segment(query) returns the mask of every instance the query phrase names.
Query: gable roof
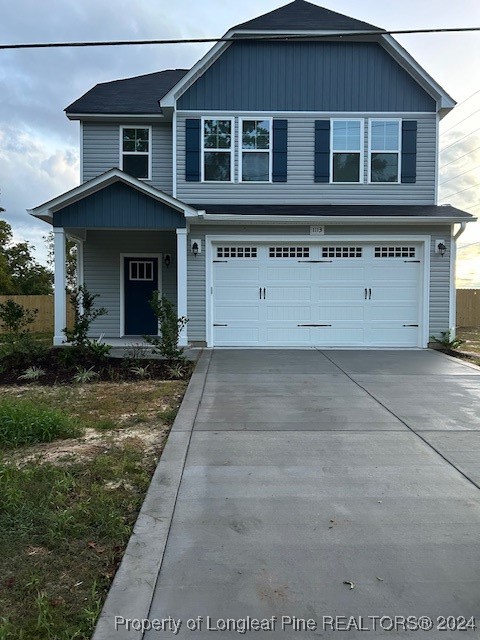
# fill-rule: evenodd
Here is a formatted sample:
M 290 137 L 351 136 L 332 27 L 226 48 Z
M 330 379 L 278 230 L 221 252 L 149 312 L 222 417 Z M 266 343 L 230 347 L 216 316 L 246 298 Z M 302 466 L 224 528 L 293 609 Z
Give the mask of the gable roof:
M 237 31 L 241 30 L 270 31 L 319 30 L 349 31 L 382 30 L 375 26 L 311 3 L 304 0 L 294 0 L 293 2 L 246 22 L 235 26 L 231 30 Z
M 136 189 L 140 192 L 181 212 L 187 217 L 196 217 L 199 213 L 195 208 L 167 194 L 124 172 L 117 168 L 113 168 L 48 201 L 32 209 L 27 209 L 28 213 L 47 222 L 51 222 L 53 217 L 53 213 L 65 207 L 81 200 L 103 189 L 112 184 L 120 182 Z
M 80 114 L 160 114 L 161 112 L 158 102 L 174 86 L 184 77 L 188 70 L 184 69 L 172 69 L 149 74 L 98 84 L 70 105 L 65 110 L 67 115 Z

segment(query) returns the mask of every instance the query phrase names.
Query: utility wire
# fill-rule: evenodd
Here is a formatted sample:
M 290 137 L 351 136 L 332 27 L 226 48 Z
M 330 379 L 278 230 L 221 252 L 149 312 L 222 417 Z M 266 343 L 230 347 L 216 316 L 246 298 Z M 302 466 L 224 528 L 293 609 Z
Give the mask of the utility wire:
M 232 42 L 242 40 L 281 40 L 328 39 L 334 35 L 340 37 L 367 37 L 394 34 L 407 34 L 450 33 L 479 32 L 480 27 L 460 27 L 456 28 L 419 29 L 401 30 L 381 30 L 334 32 L 311 35 L 293 34 L 251 35 L 246 34 L 233 37 L 209 38 L 177 39 L 126 40 L 122 41 L 89 41 L 45 43 L 0 44 L 0 50 L 19 49 L 74 47 L 132 46 L 141 45 L 214 43 L 221 42 Z
M 464 136 L 453 143 L 447 146 L 440 149 L 440 153 L 444 152 L 444 151 L 453 146 L 454 146 L 465 139 L 477 132 L 480 131 L 480 128 L 477 128 L 477 129 Z
M 469 170 L 463 172 L 453 177 L 443 181 L 439 183 L 439 186 L 441 186 L 446 183 L 462 176 L 475 170 L 480 168 L 480 165 L 477 165 L 477 166 Z
M 449 165 L 456 162 L 461 159 L 471 154 L 480 149 L 480 146 L 479 146 L 474 149 L 462 155 L 455 159 L 450 161 L 439 167 L 440 170 Z
M 453 193 L 448 194 L 443 198 L 449 198 L 453 196 L 464 192 L 474 188 L 480 186 L 480 182 L 474 185 Z
M 472 113 L 458 122 L 454 125 L 445 131 L 440 134 L 440 137 L 444 136 L 447 133 L 456 128 L 461 124 L 475 115 L 480 112 L 480 109 L 478 109 Z

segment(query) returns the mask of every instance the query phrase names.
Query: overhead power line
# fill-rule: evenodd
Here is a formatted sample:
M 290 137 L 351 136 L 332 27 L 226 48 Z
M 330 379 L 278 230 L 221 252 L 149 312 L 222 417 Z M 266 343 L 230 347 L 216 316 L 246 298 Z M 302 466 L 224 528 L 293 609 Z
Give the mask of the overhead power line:
M 480 150 L 480 146 L 477 147 L 453 160 L 450 161 L 439 167 L 440 170 L 451 164 L 456 162 L 473 153 L 479 150 Z
M 477 166 L 473 168 L 463 172 L 453 177 L 443 181 L 439 183 L 439 186 L 441 186 L 446 183 L 451 181 L 462 176 L 480 168 L 480 165 L 477 165 Z
M 330 32 L 316 35 L 291 34 L 253 35 L 247 34 L 233 37 L 209 38 L 175 39 L 124 40 L 120 41 L 92 41 L 32 43 L 0 44 L 0 50 L 19 49 L 78 47 L 130 46 L 147 45 L 180 44 L 192 44 L 226 42 L 232 42 L 242 40 L 282 40 L 296 40 L 327 39 L 336 34 L 339 38 L 352 36 L 359 37 L 365 37 L 385 35 L 444 33 L 480 32 L 480 27 L 459 27 L 457 28 L 450 28 L 394 30 L 348 31 L 334 33 Z
M 447 133 L 456 128 L 461 124 L 475 115 L 480 112 L 480 109 L 478 109 L 472 113 L 464 118 L 448 129 L 440 134 L 440 137 L 444 136 Z
M 449 148 L 456 145 L 457 144 L 480 130 L 480 128 L 477 128 L 477 129 L 470 133 L 457 140 L 453 143 L 447 146 L 440 149 L 440 153 L 442 153 Z
M 464 192 L 469 190 L 480 186 L 480 182 L 473 185 L 471 185 L 471 186 L 461 190 L 457 191 L 453 193 L 448 194 L 443 198 L 449 198 L 455 195 L 457 195 Z

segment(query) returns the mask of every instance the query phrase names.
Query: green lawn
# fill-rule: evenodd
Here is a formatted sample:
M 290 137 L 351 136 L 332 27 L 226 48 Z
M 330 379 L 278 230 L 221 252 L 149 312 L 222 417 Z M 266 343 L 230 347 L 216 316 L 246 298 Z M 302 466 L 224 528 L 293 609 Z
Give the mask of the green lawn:
M 187 385 L 186 381 L 141 381 L 117 383 L 97 383 L 81 386 L 29 387 L 0 387 L 0 420 L 2 406 L 9 406 L 11 401 L 28 408 L 19 412 L 22 420 L 34 406 L 61 425 L 61 437 L 72 436 L 62 440 L 52 439 L 50 430 L 45 437 L 46 442 L 19 446 L 7 439 L 0 446 L 0 640 L 86 640 L 90 638 L 107 592 L 131 532 L 146 491 Z M 41 431 L 35 431 L 35 437 L 42 438 Z

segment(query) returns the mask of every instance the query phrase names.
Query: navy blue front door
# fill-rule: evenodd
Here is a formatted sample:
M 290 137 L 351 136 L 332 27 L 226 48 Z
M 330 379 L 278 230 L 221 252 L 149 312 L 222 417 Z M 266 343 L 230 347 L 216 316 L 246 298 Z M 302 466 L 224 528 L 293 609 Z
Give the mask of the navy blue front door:
M 158 335 L 158 323 L 149 302 L 154 291 L 158 289 L 158 258 L 130 257 L 124 259 L 124 306 L 125 326 L 124 331 L 125 335 Z

